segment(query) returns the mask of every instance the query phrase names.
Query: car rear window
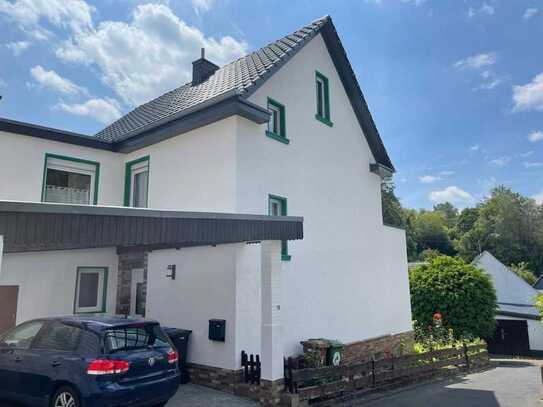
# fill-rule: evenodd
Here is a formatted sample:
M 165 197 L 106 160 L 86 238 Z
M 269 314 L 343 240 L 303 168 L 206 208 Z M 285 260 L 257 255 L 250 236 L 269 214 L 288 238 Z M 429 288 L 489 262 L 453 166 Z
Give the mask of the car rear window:
M 134 326 L 118 327 L 107 329 L 104 335 L 106 351 L 109 353 L 132 350 L 138 350 L 145 349 L 149 347 L 171 347 L 169 340 L 158 324 L 144 324 Z

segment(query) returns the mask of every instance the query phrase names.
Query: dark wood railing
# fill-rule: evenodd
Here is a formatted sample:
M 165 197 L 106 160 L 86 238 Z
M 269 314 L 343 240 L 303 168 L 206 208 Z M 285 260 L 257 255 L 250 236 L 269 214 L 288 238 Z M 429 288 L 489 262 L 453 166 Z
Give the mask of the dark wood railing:
M 244 351 L 242 351 L 241 356 L 241 363 L 243 370 L 244 382 L 247 383 L 256 384 L 260 385 L 261 375 L 261 367 L 260 356 L 251 354 L 249 355 Z

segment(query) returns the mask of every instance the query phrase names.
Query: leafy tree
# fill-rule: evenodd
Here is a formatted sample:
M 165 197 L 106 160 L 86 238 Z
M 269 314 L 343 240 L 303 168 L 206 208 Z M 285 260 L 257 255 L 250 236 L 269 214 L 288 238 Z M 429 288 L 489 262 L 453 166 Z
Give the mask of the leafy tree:
M 419 259 L 423 261 L 428 262 L 432 261 L 433 259 L 442 255 L 439 251 L 431 249 L 426 249 L 421 252 L 419 256 Z
M 441 203 L 434 206 L 433 211 L 441 213 L 445 218 L 448 229 L 449 228 L 455 227 L 458 216 L 458 209 L 454 205 L 449 202 Z
M 512 271 L 524 280 L 529 284 L 533 286 L 537 280 L 537 278 L 533 272 L 529 269 L 528 264 L 529 263 L 523 262 L 519 262 L 521 263 L 511 265 L 510 268 Z
M 402 207 L 399 200 L 396 196 L 394 192 L 395 187 L 392 182 L 383 182 L 381 186 L 382 210 L 383 222 L 388 225 L 400 227 L 404 227 L 404 224 L 402 216 Z
M 429 249 L 436 250 L 443 254 L 450 255 L 455 254 L 454 248 L 448 234 L 445 216 L 439 212 L 434 211 L 432 212 L 421 212 L 416 218 L 414 222 L 414 232 L 417 243 L 418 250 L 421 251 Z
M 413 316 L 418 323 L 427 326 L 431 324 L 433 316 L 437 311 L 442 315 L 445 327 L 453 329 L 455 337 L 475 336 L 485 338 L 492 336 L 495 329 L 496 293 L 489 276 L 473 266 L 465 263 L 460 259 L 446 256 L 435 257 L 428 265 L 422 265 L 411 271 L 409 275 L 411 294 L 411 301 Z

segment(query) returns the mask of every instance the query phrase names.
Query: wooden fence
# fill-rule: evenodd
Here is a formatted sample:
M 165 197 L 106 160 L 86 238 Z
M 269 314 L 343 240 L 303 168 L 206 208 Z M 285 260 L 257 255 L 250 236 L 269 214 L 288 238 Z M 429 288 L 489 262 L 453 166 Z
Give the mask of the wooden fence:
M 415 382 L 439 374 L 462 369 L 468 371 L 473 368 L 479 368 L 488 365 L 488 353 L 485 345 L 475 345 L 469 346 L 458 349 L 447 349 L 418 354 L 411 354 L 394 358 L 389 358 L 351 365 L 314 368 L 296 369 L 294 360 L 290 358 L 285 361 L 285 383 L 287 391 L 297 395 L 300 401 L 317 401 L 337 397 L 364 390 L 372 391 L 400 386 L 404 383 Z
M 256 384 L 260 385 L 261 377 L 261 365 L 260 356 L 257 354 L 256 356 L 252 354 L 248 355 L 245 351 L 242 351 L 241 356 L 241 364 L 243 368 L 244 383 Z

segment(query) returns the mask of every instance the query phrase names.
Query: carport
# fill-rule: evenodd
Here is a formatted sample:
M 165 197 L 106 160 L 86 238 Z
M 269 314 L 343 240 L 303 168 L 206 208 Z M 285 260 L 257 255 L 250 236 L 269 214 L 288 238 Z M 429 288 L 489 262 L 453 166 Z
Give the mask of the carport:
M 237 252 L 255 244 L 260 246 L 258 264 L 260 287 L 260 310 L 259 347 L 262 363 L 262 379 L 272 381 L 283 378 L 283 355 L 281 331 L 281 272 L 280 253 L 281 241 L 303 239 L 303 218 L 293 217 L 216 213 L 186 212 L 112 207 L 0 201 L 0 246 L 3 239 L 3 254 L 0 258 L 0 289 L 17 290 L 13 306 L 0 309 L 0 320 L 7 324 L 45 315 L 70 314 L 73 310 L 65 305 L 76 300 L 63 301 L 55 287 L 78 287 L 79 280 L 75 281 L 70 270 L 56 273 L 79 256 L 87 255 L 84 266 L 110 261 L 116 256 L 118 264 L 110 267 L 109 272 L 115 271 L 118 275 L 106 277 L 115 285 L 115 292 L 104 296 L 104 308 L 106 312 L 125 310 L 123 301 L 130 300 L 130 277 L 126 288 L 124 271 L 125 264 L 136 264 L 141 253 L 145 260 L 151 254 L 155 257 L 162 253 L 189 250 L 205 247 L 210 249 L 230 244 Z M 163 284 L 172 284 L 171 270 L 153 270 Z M 234 352 L 231 371 L 239 370 L 238 350 L 234 340 L 227 352 Z M 146 292 L 147 276 L 145 276 L 142 292 Z M 162 314 L 156 307 L 151 317 Z M 236 314 L 236 323 L 243 317 Z M 205 301 L 205 292 L 200 299 Z

